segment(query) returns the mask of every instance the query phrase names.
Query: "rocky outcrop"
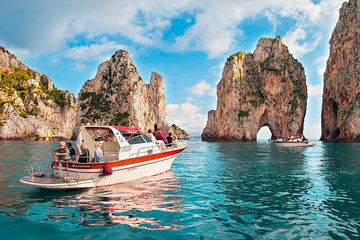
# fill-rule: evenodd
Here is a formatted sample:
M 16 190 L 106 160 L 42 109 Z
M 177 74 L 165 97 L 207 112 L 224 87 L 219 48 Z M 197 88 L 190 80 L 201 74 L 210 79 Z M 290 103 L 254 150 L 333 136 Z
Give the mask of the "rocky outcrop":
M 86 82 L 80 91 L 79 96 L 78 125 L 90 123 L 94 124 L 135 126 L 144 131 L 150 129 L 154 130 L 154 125 L 157 124 L 158 128 L 166 133 L 171 129 L 166 120 L 164 85 L 163 77 L 153 71 L 149 84 L 145 84 L 141 78 L 136 68 L 127 51 L 123 50 L 119 50 L 112 56 L 110 60 L 106 61 L 99 66 L 95 78 Z
M 62 91 L 54 87 L 50 78 L 27 67 L 8 51 L 0 46 L 0 139 L 39 139 L 44 138 L 45 134 L 49 132 L 54 138 L 70 138 L 74 129 L 76 117 L 76 100 L 73 95 L 66 91 Z
M 342 5 L 338 22 L 333 32 L 330 42 L 330 55 L 327 63 L 327 67 L 324 76 L 323 97 L 321 121 L 322 129 L 321 140 L 330 141 L 360 141 L 360 56 L 360 0 L 350 0 Z
M 186 133 L 186 131 L 182 129 L 178 126 L 174 124 L 172 124 L 171 127 L 172 133 L 177 136 L 178 139 L 190 139 L 190 137 L 188 133 Z
M 265 38 L 260 39 L 253 54 L 249 53 L 239 52 L 233 55 L 228 58 L 223 71 L 222 78 L 217 86 L 217 109 L 209 112 L 207 124 L 202 133 L 202 139 L 210 141 L 255 141 L 257 133 L 261 127 L 268 126 L 272 134 L 272 137 L 287 136 L 297 133 L 302 133 L 307 99 L 307 94 L 306 79 L 303 67 L 289 52 L 287 47 L 282 42 L 278 35 L 275 39 Z

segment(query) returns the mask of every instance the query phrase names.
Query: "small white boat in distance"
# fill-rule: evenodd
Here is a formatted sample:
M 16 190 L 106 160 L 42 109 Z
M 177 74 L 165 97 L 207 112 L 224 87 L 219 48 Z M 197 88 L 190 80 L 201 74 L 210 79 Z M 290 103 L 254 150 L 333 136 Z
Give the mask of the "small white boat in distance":
M 305 138 L 303 134 L 295 134 L 297 135 L 293 135 L 288 138 L 278 138 L 273 141 L 277 146 L 286 147 L 310 147 L 316 145 Z
M 19 179 L 22 183 L 41 188 L 56 189 L 72 189 L 87 188 L 110 185 L 134 180 L 168 171 L 171 167 L 174 160 L 187 146 L 186 142 L 175 145 L 165 146 L 164 141 L 159 141 L 153 142 L 146 134 L 142 134 L 137 128 L 133 128 L 122 126 L 81 126 L 77 144 L 83 142 L 87 145 L 90 155 L 86 161 L 77 159 L 68 161 L 54 159 L 52 162 L 52 173 L 43 173 L 35 167 L 31 168 L 30 175 Z M 95 142 L 101 142 L 101 148 L 104 154 L 105 162 L 93 162 L 95 146 Z

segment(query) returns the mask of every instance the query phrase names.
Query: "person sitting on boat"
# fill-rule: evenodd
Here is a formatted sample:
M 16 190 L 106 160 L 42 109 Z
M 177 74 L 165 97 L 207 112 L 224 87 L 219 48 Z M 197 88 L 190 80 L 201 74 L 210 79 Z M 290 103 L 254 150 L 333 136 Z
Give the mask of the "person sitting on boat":
M 160 130 L 159 131 L 156 123 L 154 126 L 154 131 L 155 131 L 154 135 L 157 141 L 158 140 L 162 140 L 166 145 L 168 142 L 166 138 Z
M 102 140 L 105 141 L 117 142 L 115 137 L 113 133 L 111 132 L 110 131 L 108 135 L 102 136 Z
M 156 130 L 155 135 L 156 140 L 162 140 L 166 145 L 168 143 L 167 139 L 163 134 L 161 131 L 157 131 Z
M 154 134 L 153 134 L 151 129 L 148 129 L 148 133 L 146 134 L 145 134 L 152 142 L 156 142 L 156 138 L 155 138 Z
M 73 148 L 71 143 L 69 141 L 68 143 L 67 141 L 66 146 L 69 150 L 69 155 L 70 153 L 71 160 L 75 160 L 76 154 L 75 149 Z
M 167 142 L 167 146 L 172 146 L 173 139 L 172 132 L 169 132 L 167 137 L 166 137 L 168 144 Z
M 102 149 L 100 148 L 102 144 L 102 142 L 96 142 L 95 145 L 94 158 L 94 162 L 98 163 L 102 162 L 106 162 L 105 161 Z
M 177 147 L 179 146 L 179 141 L 178 143 L 177 136 L 175 135 L 173 135 L 172 142 L 172 146 Z
M 64 140 L 63 142 L 62 140 L 59 144 L 59 149 L 56 150 L 51 153 L 55 156 L 57 156 L 57 160 L 60 160 L 67 161 L 71 159 L 69 150 L 70 149 L 66 148 Z
M 86 163 L 89 162 L 89 150 L 86 145 L 84 141 L 83 143 L 82 141 L 81 146 L 78 147 L 79 160 L 78 161 L 82 163 Z

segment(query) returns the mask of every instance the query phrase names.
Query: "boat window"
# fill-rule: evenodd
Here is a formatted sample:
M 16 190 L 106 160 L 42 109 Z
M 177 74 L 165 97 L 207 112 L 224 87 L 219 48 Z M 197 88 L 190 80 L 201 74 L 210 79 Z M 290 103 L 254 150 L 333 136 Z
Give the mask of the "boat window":
M 107 141 L 116 142 L 116 139 L 111 129 L 103 128 L 86 128 L 87 131 L 90 135 L 94 141 Z
M 145 140 L 147 142 L 152 142 L 152 140 L 145 134 L 142 135 L 142 136 Z
M 138 136 L 133 137 L 130 139 L 128 141 L 129 144 L 138 144 L 145 143 L 147 142 L 142 135 L 138 135 Z

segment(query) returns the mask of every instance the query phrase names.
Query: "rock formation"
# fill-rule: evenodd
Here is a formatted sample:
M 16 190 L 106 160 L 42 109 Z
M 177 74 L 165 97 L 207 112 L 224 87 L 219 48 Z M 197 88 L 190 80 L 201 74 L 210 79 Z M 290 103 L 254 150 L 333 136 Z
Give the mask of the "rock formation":
M 321 123 L 322 129 L 321 140 L 330 141 L 360 141 L 360 56 L 360 0 L 350 0 L 342 5 L 338 22 L 333 32 L 330 42 L 330 55 L 327 63 L 327 67 L 324 76 L 323 97 Z
M 303 67 L 289 52 L 287 47 L 282 42 L 278 35 L 275 39 L 265 38 L 260 39 L 253 54 L 249 53 L 239 52 L 229 57 L 226 63 L 222 74 L 222 78 L 217 86 L 217 110 L 209 111 L 207 124 L 202 133 L 202 139 L 210 141 L 224 141 L 228 140 L 239 141 L 255 141 L 257 133 L 261 127 L 268 126 L 272 134 L 272 137 L 288 136 L 297 133 L 302 133 L 304 118 L 306 111 L 307 94 L 306 79 Z
M 0 46 L 0 139 L 42 139 L 48 131 L 53 137 L 60 138 L 70 138 L 74 128 L 76 117 L 76 101 L 73 95 L 66 91 L 62 91 L 53 86 L 51 79 L 27 67 L 8 51 Z
M 92 123 L 108 125 L 122 125 L 135 126 L 144 131 L 148 129 L 154 129 L 155 122 L 159 129 L 166 133 L 170 130 L 170 126 L 166 121 L 166 117 L 164 87 L 164 81 L 162 76 L 153 71 L 149 84 L 145 84 L 141 78 L 136 68 L 127 51 L 123 50 L 119 50 L 112 56 L 110 60 L 103 62 L 98 68 L 95 78 L 86 82 L 80 91 L 79 96 L 78 125 L 83 124 Z
M 171 129 L 174 135 L 175 135 L 179 138 L 177 139 L 190 139 L 190 137 L 186 131 L 182 129 L 178 126 L 174 124 L 172 124 L 171 127 Z

